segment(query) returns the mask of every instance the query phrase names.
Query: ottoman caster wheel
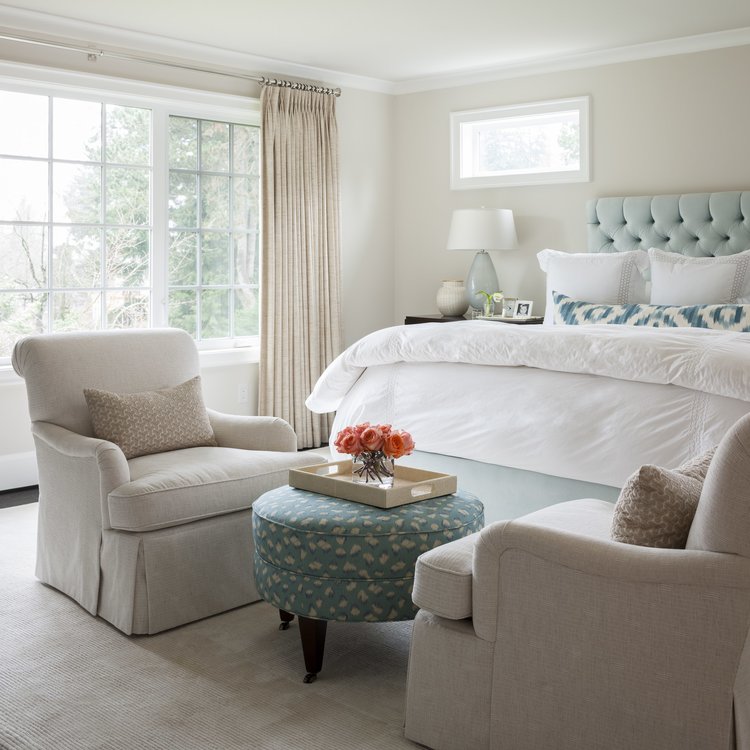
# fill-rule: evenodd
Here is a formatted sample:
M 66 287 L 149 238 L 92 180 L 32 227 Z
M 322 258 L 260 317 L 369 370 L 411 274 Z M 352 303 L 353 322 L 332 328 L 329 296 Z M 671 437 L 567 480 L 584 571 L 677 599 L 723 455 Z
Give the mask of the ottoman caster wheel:
M 315 682 L 317 678 L 317 673 L 307 673 L 303 679 L 303 683 L 308 684 Z
M 279 629 L 280 631 L 284 631 L 289 629 L 289 623 L 287 622 L 282 622 L 281 624 L 280 622 Z

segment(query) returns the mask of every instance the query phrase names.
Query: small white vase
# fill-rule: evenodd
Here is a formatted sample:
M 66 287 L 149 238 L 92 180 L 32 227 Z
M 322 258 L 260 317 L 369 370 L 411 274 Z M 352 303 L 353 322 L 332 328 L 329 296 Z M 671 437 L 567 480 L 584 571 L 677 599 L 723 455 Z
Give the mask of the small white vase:
M 463 281 L 459 280 L 444 280 L 441 287 L 438 290 L 436 299 L 438 311 L 445 316 L 459 316 L 464 315 L 469 307 L 466 296 L 466 292 Z

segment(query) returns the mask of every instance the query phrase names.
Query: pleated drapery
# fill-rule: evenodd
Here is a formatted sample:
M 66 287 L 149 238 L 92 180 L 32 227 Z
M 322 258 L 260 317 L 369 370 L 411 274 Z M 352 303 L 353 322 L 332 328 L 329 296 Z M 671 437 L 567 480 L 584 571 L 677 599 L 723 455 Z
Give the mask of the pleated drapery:
M 297 433 L 298 448 L 317 447 L 328 440 L 333 415 L 314 414 L 305 407 L 304 402 L 320 375 L 341 349 L 339 189 L 338 144 L 334 95 L 270 86 L 264 86 L 261 95 L 261 180 L 263 221 L 260 330 L 261 338 L 259 414 L 285 418 Z

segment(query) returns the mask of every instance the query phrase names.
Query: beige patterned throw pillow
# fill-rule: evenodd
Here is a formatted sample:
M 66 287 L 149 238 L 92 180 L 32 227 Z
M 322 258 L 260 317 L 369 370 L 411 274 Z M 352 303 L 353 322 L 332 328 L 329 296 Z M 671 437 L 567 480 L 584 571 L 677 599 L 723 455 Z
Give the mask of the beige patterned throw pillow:
M 611 529 L 611 538 L 616 541 L 643 546 L 666 548 L 684 548 L 701 493 L 705 476 L 716 448 L 712 449 L 673 470 L 645 464 L 629 477 L 622 489 L 616 504 Z
M 197 376 L 175 387 L 161 390 L 128 394 L 118 394 L 96 389 L 84 389 L 95 436 L 116 443 L 123 451 L 127 458 L 197 446 L 217 446 L 216 440 L 207 415 L 202 396 L 200 376 Z

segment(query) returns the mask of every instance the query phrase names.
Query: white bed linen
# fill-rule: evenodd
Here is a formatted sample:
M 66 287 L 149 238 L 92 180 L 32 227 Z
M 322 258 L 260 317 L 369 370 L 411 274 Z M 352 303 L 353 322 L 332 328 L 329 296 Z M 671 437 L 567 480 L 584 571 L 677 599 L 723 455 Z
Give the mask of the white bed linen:
M 326 370 L 306 403 L 314 411 L 337 411 L 332 435 L 346 425 L 362 421 L 387 422 L 413 433 L 418 449 L 619 487 L 633 470 L 645 462 L 672 467 L 715 444 L 733 422 L 750 410 L 750 335 L 700 330 L 634 329 L 626 326 L 526 327 L 482 321 L 395 327 L 375 332 L 350 347 Z

